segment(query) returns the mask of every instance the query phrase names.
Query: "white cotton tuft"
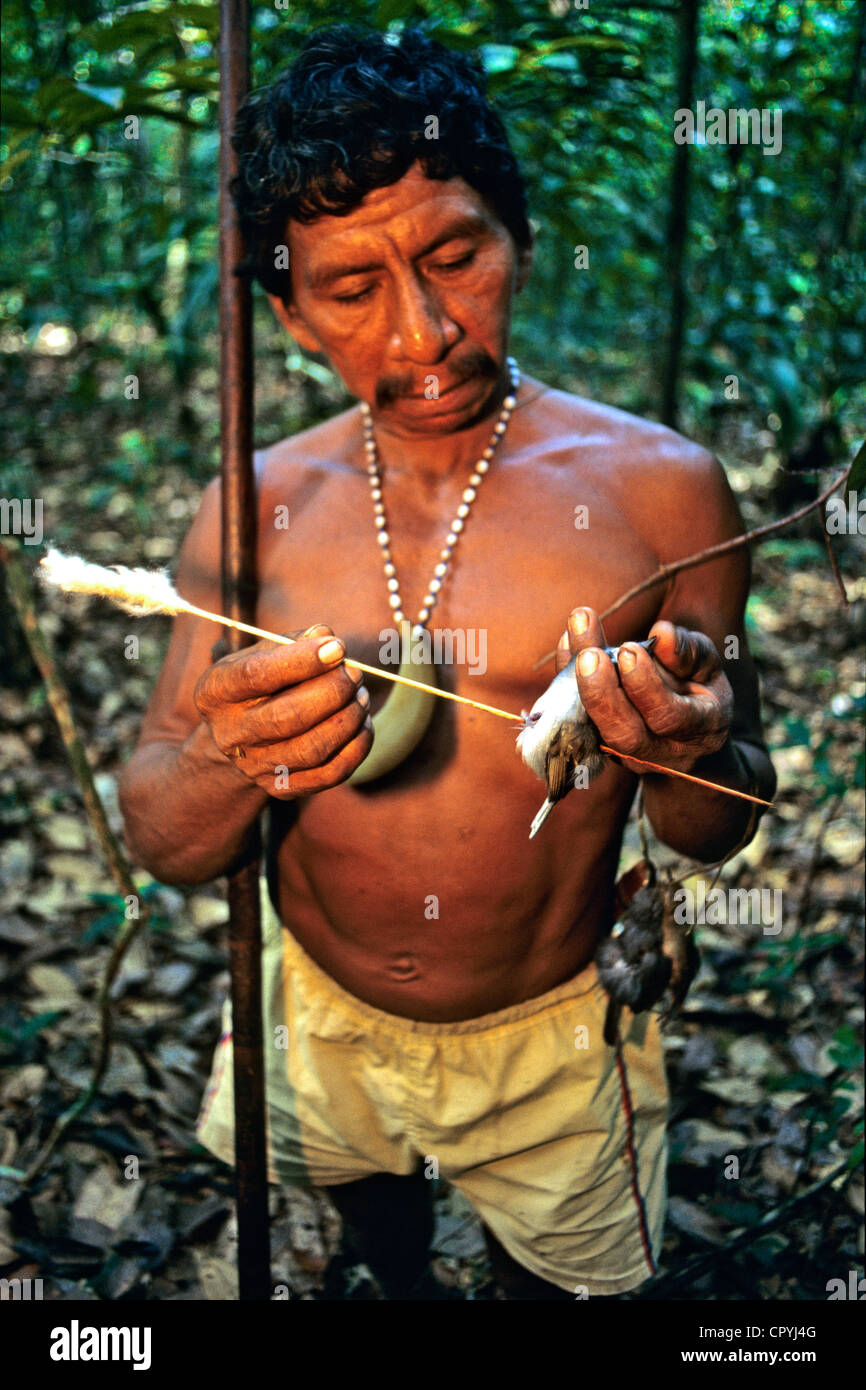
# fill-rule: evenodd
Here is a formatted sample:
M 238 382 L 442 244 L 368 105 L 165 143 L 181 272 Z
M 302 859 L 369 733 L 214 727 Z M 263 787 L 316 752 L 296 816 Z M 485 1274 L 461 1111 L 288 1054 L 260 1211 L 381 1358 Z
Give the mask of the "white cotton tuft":
M 64 591 L 100 595 L 110 599 L 125 611 L 136 616 L 151 613 L 175 613 L 185 611 L 189 605 L 176 593 L 166 570 L 151 571 L 143 568 L 132 568 L 120 565 L 107 567 L 88 562 L 79 556 L 63 554 L 51 547 L 41 561 L 38 573 L 43 582 L 59 587 Z

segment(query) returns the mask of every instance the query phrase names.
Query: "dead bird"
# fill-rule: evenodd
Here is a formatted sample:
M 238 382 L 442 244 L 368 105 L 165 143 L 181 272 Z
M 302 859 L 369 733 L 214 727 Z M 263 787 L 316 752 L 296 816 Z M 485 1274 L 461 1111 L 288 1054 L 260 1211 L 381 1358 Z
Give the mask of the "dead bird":
M 667 990 L 667 1000 L 664 1016 L 665 1022 L 680 1010 L 691 984 L 698 972 L 700 965 L 700 953 L 692 930 L 677 923 L 674 914 L 672 886 L 664 889 L 665 910 L 662 923 L 663 950 L 671 962 L 672 968 Z
M 601 738 L 595 725 L 587 714 L 580 697 L 576 676 L 576 656 L 556 676 L 528 713 L 523 712 L 524 726 L 517 738 L 517 747 L 526 765 L 547 784 L 547 797 L 532 822 L 529 838 L 533 838 L 555 804 L 574 787 L 585 787 L 599 775 L 604 766 L 604 754 L 600 751 Z M 606 647 L 605 652 L 617 666 L 620 647 Z M 656 639 L 652 637 L 638 644 L 650 653 L 653 649 Z
M 681 1007 L 699 965 L 699 954 L 693 936 L 674 920 L 672 884 L 662 887 L 658 882 L 654 867 L 649 863 L 647 881 L 635 894 L 611 932 L 599 945 L 595 958 L 600 980 L 610 997 L 604 1027 L 604 1039 L 609 1046 L 615 1046 L 622 1007 L 627 1005 L 633 1013 L 644 1012 L 665 997 L 664 1018 L 665 1023 Z
M 610 997 L 604 1027 L 604 1042 L 614 1046 L 622 1006 L 627 1005 L 633 1013 L 643 1012 L 662 997 L 671 978 L 672 963 L 663 950 L 664 899 L 653 872 L 650 881 L 638 890 L 622 917 L 598 948 L 595 958 L 600 980 Z

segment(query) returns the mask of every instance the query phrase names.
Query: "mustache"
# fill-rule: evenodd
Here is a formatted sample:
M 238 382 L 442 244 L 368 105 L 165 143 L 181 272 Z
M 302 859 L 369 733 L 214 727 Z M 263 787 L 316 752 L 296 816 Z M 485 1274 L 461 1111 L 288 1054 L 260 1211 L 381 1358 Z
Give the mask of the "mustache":
M 449 376 L 455 378 L 453 385 L 460 385 L 471 378 L 480 377 L 495 382 L 500 374 L 500 368 L 487 351 L 479 347 L 469 351 L 459 359 L 455 358 L 449 362 Z M 412 375 L 405 374 L 383 377 L 377 384 L 375 394 L 376 405 L 380 410 L 393 402 L 409 396 L 418 394 L 416 384 Z M 433 371 L 427 375 L 436 375 Z

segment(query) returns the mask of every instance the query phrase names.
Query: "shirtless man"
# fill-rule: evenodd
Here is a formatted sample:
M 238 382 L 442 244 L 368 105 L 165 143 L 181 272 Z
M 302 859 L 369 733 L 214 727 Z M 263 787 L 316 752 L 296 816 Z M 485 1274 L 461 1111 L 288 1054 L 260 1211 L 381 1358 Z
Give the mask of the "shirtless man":
M 356 788 L 345 782 L 373 745 L 370 714 L 393 688 L 343 665 L 344 653 L 378 666 L 382 632 L 393 625 L 371 504 L 360 407 L 257 454 L 259 625 L 299 636 L 293 647 L 261 642 L 211 665 L 212 625 L 180 615 L 121 792 L 128 844 L 161 882 L 194 885 L 231 871 L 255 817 L 270 807 L 269 877 L 297 1007 L 289 1022 L 292 1116 L 276 1172 L 327 1187 L 390 1296 L 408 1296 L 427 1259 L 430 1185 L 412 1176 L 431 1155 L 480 1208 L 498 1280 L 509 1297 L 561 1298 L 633 1289 L 653 1270 L 664 1204 L 664 1085 L 656 1017 L 631 1018 L 620 1071 L 597 1026 L 604 999 L 591 960 L 610 924 L 621 834 L 638 786 L 637 770 L 610 761 L 592 786 L 569 794 L 530 845 L 527 829 L 545 791 L 519 759 L 504 721 L 442 700 L 419 747 L 386 778 Z M 393 557 L 405 614 L 418 614 L 452 519 L 510 388 L 506 363 L 512 302 L 530 274 L 531 244 L 516 165 L 465 61 L 412 34 L 396 45 L 336 28 L 317 32 L 287 76 L 261 96 L 239 142 L 242 177 L 253 188 L 264 142 L 343 132 L 348 147 L 398 149 L 392 167 L 335 203 L 319 169 L 285 198 L 281 237 L 291 253 L 287 285 L 261 273 L 278 320 L 305 350 L 325 354 L 352 394 L 370 407 Z M 774 777 L 761 735 L 757 685 L 743 630 L 749 564 L 743 550 L 640 595 L 602 630 L 597 613 L 657 567 L 743 530 L 734 499 L 714 458 L 669 430 L 525 377 L 443 582 L 429 629 L 486 628 L 487 671 L 444 667 L 441 685 L 503 709 L 529 708 L 549 678 L 532 665 L 560 642 L 560 664 L 579 651 L 579 692 L 604 741 L 623 752 L 769 797 Z M 643 776 L 646 813 L 658 837 L 686 856 L 715 861 L 742 840 L 751 816 L 746 803 L 660 775 Z M 194 604 L 220 610 L 219 483 L 208 486 L 180 557 L 176 585 Z M 465 130 L 450 140 L 445 104 L 458 88 L 459 120 L 479 122 L 497 146 L 486 181 L 465 154 Z M 337 1041 L 303 1011 L 318 990 L 326 1023 L 349 1019 Z M 424 112 L 441 113 L 439 141 L 424 144 Z M 571 1040 L 591 1003 L 587 1050 Z M 602 646 L 626 643 L 617 674 Z M 728 637 L 739 638 L 738 660 L 719 657 Z M 575 529 L 575 507 L 588 507 L 588 527 Z M 289 507 L 289 530 L 273 525 L 280 507 Z M 444 164 L 428 178 L 427 151 Z M 634 643 L 655 634 L 653 656 Z

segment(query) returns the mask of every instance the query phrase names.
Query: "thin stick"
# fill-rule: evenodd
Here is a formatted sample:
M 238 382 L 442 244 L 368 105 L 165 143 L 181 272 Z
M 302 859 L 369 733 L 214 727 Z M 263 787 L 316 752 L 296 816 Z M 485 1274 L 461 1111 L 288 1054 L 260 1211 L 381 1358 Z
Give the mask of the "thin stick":
M 601 751 L 609 755 L 629 760 L 661 773 L 680 778 L 705 787 L 751 802 L 767 807 L 772 807 L 773 803 L 743 792 L 697 777 L 693 775 L 626 754 L 605 745 L 599 744 Z
M 488 712 L 515 723 L 523 724 L 522 716 L 449 692 L 436 688 L 375 666 L 365 664 L 347 655 L 344 662 L 366 673 L 382 677 L 388 680 L 418 689 L 430 694 Z M 212 613 L 184 601 L 183 611 L 250 634 L 286 645 L 294 645 L 296 640 L 261 628 Z
M 83 742 L 76 726 L 66 686 L 38 620 L 29 578 L 20 557 L 20 547 L 8 536 L 0 544 L 0 558 L 6 570 L 10 597 L 40 675 L 91 825 L 98 839 L 112 878 L 121 897 L 136 900 L 138 915 L 134 918 L 125 918 L 114 940 L 98 990 L 99 1030 L 96 1058 L 89 1081 L 78 1097 L 57 1119 L 42 1149 L 26 1171 L 7 1170 L 6 1176 L 14 1176 L 26 1188 L 42 1172 L 70 1125 L 89 1107 L 96 1095 L 108 1063 L 112 1044 L 112 1008 L 111 989 L 126 952 L 149 920 L 149 909 L 136 887 L 125 851 L 109 825 L 103 802 L 95 785 L 93 775 Z
M 110 598 L 127 611 L 140 615 L 144 613 L 187 613 L 235 630 L 284 645 L 295 645 L 295 639 L 255 626 L 242 620 L 210 612 L 180 597 L 171 585 L 165 573 L 115 566 L 111 570 L 88 563 L 75 556 L 63 556 L 52 549 L 41 562 L 44 580 L 69 592 L 96 594 Z M 508 719 L 509 723 L 523 725 L 524 717 L 422 683 L 355 660 L 345 655 L 343 662 L 360 670 Z M 709 781 L 701 783 L 722 793 L 750 800 L 757 799 Z M 655 770 L 699 783 L 703 780 L 659 765 L 646 763 Z M 626 757 L 616 750 L 603 749 L 617 756 Z
M 254 615 L 249 610 L 242 618 L 230 593 L 225 607 L 231 612 L 218 614 L 193 604 L 179 595 L 165 572 L 119 566 L 106 567 L 88 562 L 74 555 L 63 555 L 52 546 L 40 562 L 40 576 L 44 582 L 68 592 L 96 595 L 109 599 L 127 612 L 136 616 L 152 614 L 191 614 L 225 627 L 284 645 L 295 645 L 295 639 L 253 625 L 245 619 Z M 523 723 L 522 716 L 431 686 L 345 656 L 343 660 L 359 670 L 491 713 L 514 723 Z M 253 590 L 249 583 L 237 587 L 248 596 Z M 239 541 L 236 536 L 232 543 L 235 547 Z
M 829 496 L 847 481 L 853 467 L 859 457 L 859 453 L 846 470 L 817 498 L 798 510 L 779 520 L 703 550 L 667 565 L 663 565 L 651 575 L 628 590 L 598 615 L 602 621 L 616 612 L 633 598 L 663 582 L 683 570 L 698 566 L 767 536 L 802 518 L 823 504 Z M 556 655 L 555 648 L 537 660 L 531 669 L 537 670 Z M 840 580 L 840 586 L 844 595 L 844 587 Z
M 639 1298 L 658 1298 L 661 1291 L 667 1296 L 672 1289 L 684 1284 L 692 1291 L 696 1280 L 714 1267 L 722 1256 L 727 1259 L 734 1253 L 747 1247 L 761 1236 L 774 1229 L 803 1208 L 810 1200 L 842 1177 L 847 1181 L 855 1171 L 847 1159 L 803 1191 L 764 1216 L 756 1223 L 726 1238 L 724 1251 L 715 1248 L 709 1252 L 695 1256 L 677 1270 L 660 1275 L 644 1286 Z
M 707 562 L 737 549 L 755 540 L 761 539 L 802 518 L 820 506 L 841 486 L 846 482 L 853 466 L 854 460 L 842 474 L 816 499 L 784 518 L 695 553 L 671 564 L 663 565 L 651 576 L 628 590 L 598 616 L 603 620 L 612 615 L 633 598 L 684 570 Z
M 843 578 L 834 553 L 828 529 L 826 512 L 821 513 L 822 532 L 825 546 L 832 572 L 838 589 L 845 606 L 849 607 L 849 601 Z

